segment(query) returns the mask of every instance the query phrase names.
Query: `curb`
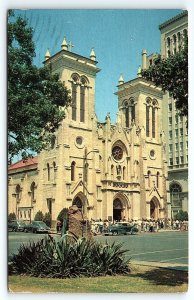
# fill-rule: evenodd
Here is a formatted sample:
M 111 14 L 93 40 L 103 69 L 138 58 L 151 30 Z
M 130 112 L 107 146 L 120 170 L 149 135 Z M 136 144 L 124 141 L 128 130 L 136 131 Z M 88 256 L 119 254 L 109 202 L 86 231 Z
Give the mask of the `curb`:
M 188 265 L 186 264 L 173 264 L 165 263 L 150 261 L 141 261 L 131 260 L 131 263 L 135 265 L 140 265 L 145 266 L 156 267 L 161 268 L 174 270 L 188 272 Z

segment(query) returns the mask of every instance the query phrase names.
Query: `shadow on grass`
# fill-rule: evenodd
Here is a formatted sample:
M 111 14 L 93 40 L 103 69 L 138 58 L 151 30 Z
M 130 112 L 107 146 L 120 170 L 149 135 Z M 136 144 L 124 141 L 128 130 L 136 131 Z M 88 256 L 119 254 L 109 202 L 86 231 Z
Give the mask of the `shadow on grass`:
M 131 274 L 130 276 L 136 278 L 134 277 L 143 278 L 141 279 L 147 280 L 153 283 L 154 284 L 159 285 L 174 286 L 178 286 L 188 282 L 188 272 L 186 271 L 173 270 L 161 268 L 153 268 L 153 269 L 145 271 L 146 272 L 138 272 L 135 274 Z

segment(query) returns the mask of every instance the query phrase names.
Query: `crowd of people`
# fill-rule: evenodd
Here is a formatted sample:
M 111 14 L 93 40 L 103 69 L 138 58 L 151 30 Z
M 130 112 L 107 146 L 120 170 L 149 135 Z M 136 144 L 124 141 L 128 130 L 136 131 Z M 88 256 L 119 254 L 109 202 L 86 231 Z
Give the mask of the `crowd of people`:
M 125 217 L 124 219 L 119 221 L 115 220 L 112 221 L 108 220 L 96 219 L 98 220 L 91 219 L 90 223 L 91 231 L 95 234 L 102 234 L 102 233 L 107 231 L 109 227 L 115 224 L 119 224 L 126 223 L 137 228 L 138 228 L 138 232 L 157 232 L 160 230 L 167 230 L 165 229 L 174 230 L 183 230 L 187 231 L 188 229 L 188 222 L 186 219 L 185 221 L 173 220 L 168 219 L 165 223 L 165 219 L 158 219 L 156 220 L 152 219 L 146 220 L 148 219 L 137 220 L 133 220 L 133 219 L 126 221 Z M 58 220 L 56 226 L 56 228 L 57 232 L 61 232 L 62 226 L 62 222 Z
M 107 231 L 108 227 L 115 224 L 122 224 L 123 222 L 135 227 L 138 228 L 138 232 L 157 232 L 160 230 L 168 230 L 166 229 L 173 230 L 188 230 L 188 221 L 170 220 L 169 218 L 165 223 L 165 219 L 158 219 L 156 220 L 152 219 L 146 220 L 148 219 L 136 220 L 130 220 L 126 221 L 125 217 L 123 220 L 118 221 L 116 220 L 112 221 L 106 220 L 102 221 L 101 219 L 97 220 L 95 220 L 91 219 L 90 223 L 92 232 L 96 233 L 97 234 L 102 234 L 102 233 Z

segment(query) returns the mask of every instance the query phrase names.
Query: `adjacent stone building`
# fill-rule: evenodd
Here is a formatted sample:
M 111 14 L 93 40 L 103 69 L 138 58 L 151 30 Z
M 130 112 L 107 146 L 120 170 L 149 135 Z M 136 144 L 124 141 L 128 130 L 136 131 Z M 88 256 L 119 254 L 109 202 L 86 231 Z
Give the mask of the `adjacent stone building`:
M 168 95 L 170 94 L 166 92 L 163 96 L 162 107 L 163 114 L 162 115 L 162 127 L 165 133 L 166 147 L 166 154 L 168 167 L 169 193 L 170 197 L 171 215 L 173 219 L 179 210 L 188 211 L 188 139 L 187 116 L 181 116 L 176 109 L 176 103 L 174 99 Z M 161 34 L 161 53 L 162 58 L 167 58 L 171 55 L 175 54 L 181 50 L 188 36 L 188 11 L 183 11 L 183 12 L 160 25 L 159 27 Z M 157 58 L 159 54 L 155 53 L 147 55 L 145 48 L 142 52 L 142 68 L 145 69 L 154 64 L 155 59 Z
M 174 217 L 179 210 L 188 211 L 188 135 L 187 120 L 185 116 L 180 116 L 179 112 L 176 109 L 174 100 L 166 93 L 163 99 L 163 109 L 166 113 L 163 116 L 163 129 L 165 133 L 167 145 L 168 176 L 169 180 L 169 188 L 171 204 L 172 217 Z M 159 26 L 161 34 L 161 55 L 165 58 L 178 52 L 179 52 L 188 36 L 188 11 L 183 11 L 182 13 L 167 21 Z

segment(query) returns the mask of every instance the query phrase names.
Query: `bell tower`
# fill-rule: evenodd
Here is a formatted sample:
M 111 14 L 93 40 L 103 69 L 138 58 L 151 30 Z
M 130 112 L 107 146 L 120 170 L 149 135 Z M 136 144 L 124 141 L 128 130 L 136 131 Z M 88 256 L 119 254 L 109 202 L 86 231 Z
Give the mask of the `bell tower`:
M 156 141 L 160 139 L 161 125 L 161 102 L 163 95 L 162 91 L 154 86 L 141 77 L 140 67 L 138 70 L 138 77 L 134 79 L 124 83 L 123 77 L 119 77 L 118 92 L 115 94 L 118 95 L 118 104 L 119 112 L 121 117 L 121 121 L 122 127 L 126 128 L 130 128 L 134 124 L 140 127 L 144 127 L 146 134 L 147 139 Z
M 77 127 L 85 129 L 92 129 L 92 117 L 95 113 L 95 86 L 96 74 L 101 70 L 95 66 L 97 65 L 95 50 L 92 47 L 89 58 L 84 57 L 71 51 L 74 46 L 71 42 L 67 42 L 66 38 L 64 38 L 61 47 L 61 51 L 60 51 L 52 56 L 48 50 L 45 55 L 45 59 L 44 64 L 49 66 L 53 73 L 58 73 L 61 80 L 67 88 L 67 89 L 71 91 L 72 103 L 70 110 L 69 116 L 70 122 L 72 127 Z

